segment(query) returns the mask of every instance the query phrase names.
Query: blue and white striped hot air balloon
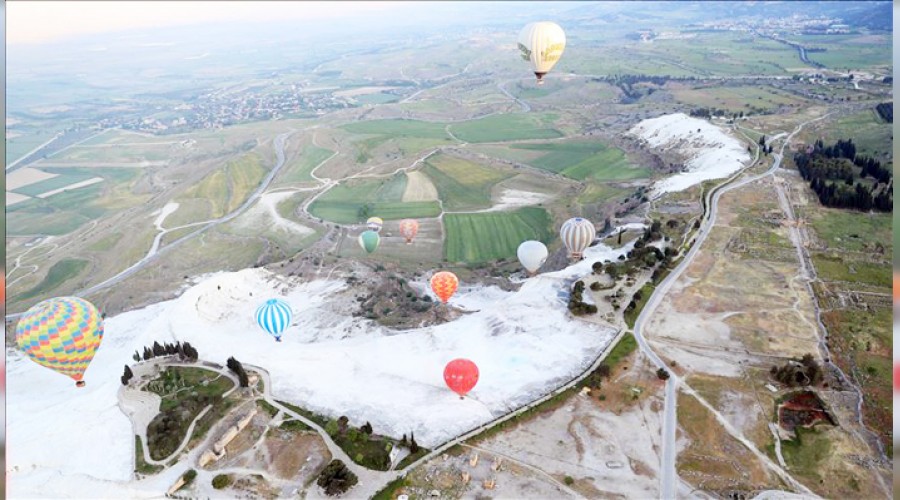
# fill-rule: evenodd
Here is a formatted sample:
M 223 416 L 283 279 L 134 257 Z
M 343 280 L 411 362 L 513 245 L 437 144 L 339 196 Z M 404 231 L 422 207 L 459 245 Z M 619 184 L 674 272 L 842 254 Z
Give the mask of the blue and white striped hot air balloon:
M 257 321 L 260 327 L 271 335 L 275 337 L 276 341 L 281 342 L 281 334 L 287 327 L 290 323 L 292 318 L 292 311 L 289 305 L 284 301 L 277 299 L 270 299 L 257 309 L 256 316 Z

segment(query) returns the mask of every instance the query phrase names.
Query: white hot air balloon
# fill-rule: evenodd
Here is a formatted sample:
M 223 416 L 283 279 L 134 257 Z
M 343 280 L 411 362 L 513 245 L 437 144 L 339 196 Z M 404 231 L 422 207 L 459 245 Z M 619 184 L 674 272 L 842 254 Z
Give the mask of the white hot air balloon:
M 524 60 L 529 61 L 539 84 L 543 84 L 543 76 L 550 71 L 560 58 L 565 48 L 566 42 L 566 35 L 560 26 L 552 22 L 543 21 L 528 24 L 521 31 L 518 38 L 518 47 Z
M 582 258 L 584 250 L 590 246 L 596 236 L 596 230 L 593 224 L 589 220 L 579 217 L 568 219 L 562 226 L 560 232 L 561 239 L 567 248 L 571 259 L 579 260 Z
M 529 276 L 533 276 L 546 260 L 548 256 L 548 248 L 542 243 L 535 240 L 529 240 L 520 244 L 517 250 L 517 255 L 522 265 L 528 271 Z

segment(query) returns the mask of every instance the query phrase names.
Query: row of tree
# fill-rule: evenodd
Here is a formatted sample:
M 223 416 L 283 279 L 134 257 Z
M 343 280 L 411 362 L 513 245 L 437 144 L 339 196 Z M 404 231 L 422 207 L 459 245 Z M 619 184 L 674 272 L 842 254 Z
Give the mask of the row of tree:
M 177 355 L 180 360 L 194 362 L 198 360 L 199 352 L 187 342 L 183 343 L 179 341 L 173 344 L 168 343 L 160 344 L 155 340 L 152 347 L 144 347 L 142 355 L 135 351 L 133 358 L 137 363 L 142 360 L 146 361 L 155 357 L 170 356 Z
M 888 102 L 886 103 L 879 103 L 875 108 L 877 112 L 883 119 L 889 123 L 893 123 L 893 111 L 892 102 Z
M 892 172 L 878 161 L 868 156 L 856 154 L 856 148 L 852 141 L 838 140 L 834 145 L 826 146 L 821 140 L 817 140 L 813 146 L 806 151 L 795 154 L 794 161 L 802 177 L 808 182 L 822 204 L 829 207 L 853 209 L 865 211 L 874 210 L 888 212 L 893 210 L 892 191 Z M 875 183 L 868 185 L 858 182 L 854 166 L 859 168 L 861 180 L 871 176 Z
M 583 293 L 586 285 L 580 280 L 575 283 L 573 290 L 570 295 L 568 304 L 568 308 L 574 315 L 579 316 L 590 314 L 595 314 L 598 310 L 597 306 L 593 304 L 588 304 L 583 301 Z
M 226 364 L 229 369 L 238 376 L 239 380 L 240 386 L 245 388 L 249 386 L 249 379 L 247 374 L 241 363 L 233 357 L 229 357 Z

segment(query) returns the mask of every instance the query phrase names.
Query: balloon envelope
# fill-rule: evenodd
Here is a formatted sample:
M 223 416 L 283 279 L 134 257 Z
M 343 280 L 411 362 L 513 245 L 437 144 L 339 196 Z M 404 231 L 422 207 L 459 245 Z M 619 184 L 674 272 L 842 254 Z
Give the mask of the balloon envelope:
M 441 271 L 432 276 L 430 282 L 432 290 L 439 298 L 442 302 L 446 303 L 449 299 L 456 291 L 458 289 L 459 281 L 457 277 L 454 273 L 447 271 Z
M 568 250 L 570 258 L 580 258 L 584 250 L 590 246 L 596 236 L 596 230 L 591 222 L 586 219 L 579 217 L 568 219 L 564 224 L 560 231 L 560 235 L 563 242 Z
M 524 268 L 530 273 L 536 272 L 546 260 L 548 256 L 548 248 L 542 243 L 535 240 L 529 240 L 521 243 L 517 250 L 517 255 Z
M 16 330 L 16 340 L 19 347 L 27 356 L 37 363 L 69 377 L 83 385 L 83 376 L 101 342 L 104 333 L 102 315 L 92 303 L 77 297 L 60 297 L 43 301 L 30 308 L 19 320 Z
M 383 220 L 378 217 L 370 217 L 367 221 L 367 225 L 368 229 L 379 233 L 383 225 Z
M 561 27 L 553 22 L 544 21 L 527 24 L 521 31 L 518 38 L 518 45 L 522 58 L 530 63 L 532 70 L 538 79 L 538 83 L 542 83 L 543 76 L 550 71 L 560 58 L 565 48 L 566 42 L 565 34 Z
M 462 397 L 466 395 L 477 383 L 479 376 L 479 371 L 475 363 L 467 359 L 460 358 L 453 360 L 447 364 L 444 370 L 444 379 L 448 387 Z
M 406 239 L 406 243 L 410 244 L 417 233 L 419 228 L 419 224 L 416 220 L 412 219 L 404 219 L 400 221 L 399 228 L 399 233 Z
M 358 241 L 360 245 L 367 253 L 371 253 L 375 251 L 379 245 L 380 239 L 378 233 L 372 230 L 367 230 L 360 234 Z
M 284 301 L 277 299 L 270 299 L 259 307 L 256 312 L 256 318 L 257 322 L 262 329 L 279 340 L 282 332 L 289 326 L 292 318 L 292 311 L 289 305 Z

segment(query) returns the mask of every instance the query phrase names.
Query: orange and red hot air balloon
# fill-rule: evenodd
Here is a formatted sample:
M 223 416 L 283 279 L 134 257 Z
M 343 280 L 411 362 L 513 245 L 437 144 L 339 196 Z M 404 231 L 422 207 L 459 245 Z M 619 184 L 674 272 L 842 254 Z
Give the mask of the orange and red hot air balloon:
M 419 225 L 417 221 L 413 219 L 402 219 L 399 224 L 399 231 L 400 235 L 404 237 L 406 241 L 406 244 L 411 244 L 413 239 L 416 235 L 418 231 Z
M 459 395 L 461 400 L 476 384 L 479 377 L 479 371 L 475 363 L 470 360 L 459 358 L 451 361 L 447 364 L 444 370 L 444 379 L 448 387 Z
M 431 287 L 436 296 L 444 303 L 446 304 L 450 298 L 457 290 L 459 285 L 459 281 L 457 277 L 454 273 L 447 271 L 442 271 L 433 275 L 430 281 Z

